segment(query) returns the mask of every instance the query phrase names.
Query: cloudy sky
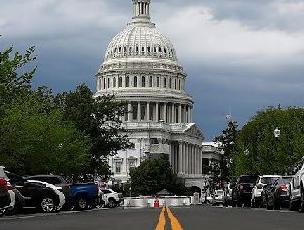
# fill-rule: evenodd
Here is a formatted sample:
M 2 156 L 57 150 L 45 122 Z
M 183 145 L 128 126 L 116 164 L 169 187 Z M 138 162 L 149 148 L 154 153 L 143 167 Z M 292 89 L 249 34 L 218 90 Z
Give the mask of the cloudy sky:
M 187 87 L 195 101 L 195 111 L 194 118 L 210 141 L 225 126 L 225 115 L 231 112 L 234 119 L 243 125 L 257 110 L 280 104 L 284 106 L 303 105 L 304 97 L 304 0 L 152 0 L 152 18 L 160 30 L 171 39 L 175 46 L 180 61 L 188 75 Z M 132 0 L 0 0 L 0 32 L 3 36 L 0 40 L 0 49 L 13 44 L 18 50 L 35 45 L 38 57 L 38 71 L 35 81 L 35 85 L 43 84 L 49 86 L 56 92 L 73 89 L 77 85 L 84 82 L 95 88 L 94 75 L 102 61 L 105 50 L 110 39 L 125 26 L 132 14 Z

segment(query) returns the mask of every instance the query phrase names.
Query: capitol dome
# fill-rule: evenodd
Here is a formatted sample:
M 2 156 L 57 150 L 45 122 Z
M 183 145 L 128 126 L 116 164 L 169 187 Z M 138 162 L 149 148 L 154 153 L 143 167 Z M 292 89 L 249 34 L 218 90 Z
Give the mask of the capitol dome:
M 166 59 L 174 61 L 177 61 L 175 51 L 173 46 L 169 39 L 160 32 L 155 26 L 155 25 L 149 22 L 139 24 L 135 22 L 131 22 L 125 29 L 113 38 L 108 47 L 105 56 L 105 60 L 120 58 L 130 57 L 145 58 L 157 58 Z

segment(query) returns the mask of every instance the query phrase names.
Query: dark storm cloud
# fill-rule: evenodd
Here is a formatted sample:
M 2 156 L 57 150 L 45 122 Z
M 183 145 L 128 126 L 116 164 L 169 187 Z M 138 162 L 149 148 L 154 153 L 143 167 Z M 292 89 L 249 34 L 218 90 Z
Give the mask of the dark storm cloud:
M 225 115 L 230 112 L 243 125 L 257 110 L 272 105 L 303 105 L 304 73 L 304 1 L 295 0 L 152 0 L 152 17 L 157 26 L 173 41 L 181 63 L 188 74 L 188 90 L 193 95 L 195 102 L 195 119 L 204 130 L 208 138 L 212 139 L 225 125 Z M 14 44 L 17 49 L 24 49 L 29 46 L 36 45 L 38 57 L 38 71 L 35 85 L 45 84 L 57 91 L 73 89 L 77 84 L 84 82 L 95 88 L 94 76 L 101 62 L 107 45 L 111 38 L 123 28 L 129 20 L 132 13 L 131 0 L 26 0 L 12 0 L 8 1 L 0 0 L 0 34 L 5 35 L 0 40 L 0 48 Z

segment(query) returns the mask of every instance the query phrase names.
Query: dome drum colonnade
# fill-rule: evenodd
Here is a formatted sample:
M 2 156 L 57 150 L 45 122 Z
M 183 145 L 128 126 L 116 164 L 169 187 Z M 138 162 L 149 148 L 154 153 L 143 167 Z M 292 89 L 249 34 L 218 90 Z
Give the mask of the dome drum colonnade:
M 193 99 L 185 91 L 185 81 L 187 77 L 182 68 L 178 63 L 175 50 L 170 40 L 161 33 L 150 20 L 150 0 L 133 0 L 133 8 L 134 14 L 132 20 L 125 29 L 113 38 L 107 49 L 104 60 L 97 74 L 97 91 L 96 96 L 107 94 L 114 94 L 117 100 L 127 101 L 127 112 L 123 118 L 123 123 L 131 141 L 135 143 L 135 149 L 120 153 L 111 160 L 110 165 L 114 173 L 114 177 L 122 173 L 120 169 L 115 175 L 115 160 L 125 165 L 123 172 L 128 175 L 128 158 L 138 159 L 136 167 L 141 163 L 142 146 L 148 146 L 148 153 L 164 153 L 169 155 L 170 161 L 175 172 L 182 176 L 201 175 L 201 144 L 203 137 L 200 131 L 192 122 Z M 157 140 L 156 144 L 151 140 Z

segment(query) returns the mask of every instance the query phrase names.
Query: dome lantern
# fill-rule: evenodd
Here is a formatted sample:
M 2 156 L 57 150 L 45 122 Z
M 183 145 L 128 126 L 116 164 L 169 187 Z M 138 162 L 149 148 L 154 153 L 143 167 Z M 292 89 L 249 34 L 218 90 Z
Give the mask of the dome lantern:
M 138 22 L 138 21 L 142 22 L 147 21 L 145 22 L 150 22 L 150 4 L 151 0 L 132 0 L 133 2 L 133 12 L 134 10 L 133 22 Z

